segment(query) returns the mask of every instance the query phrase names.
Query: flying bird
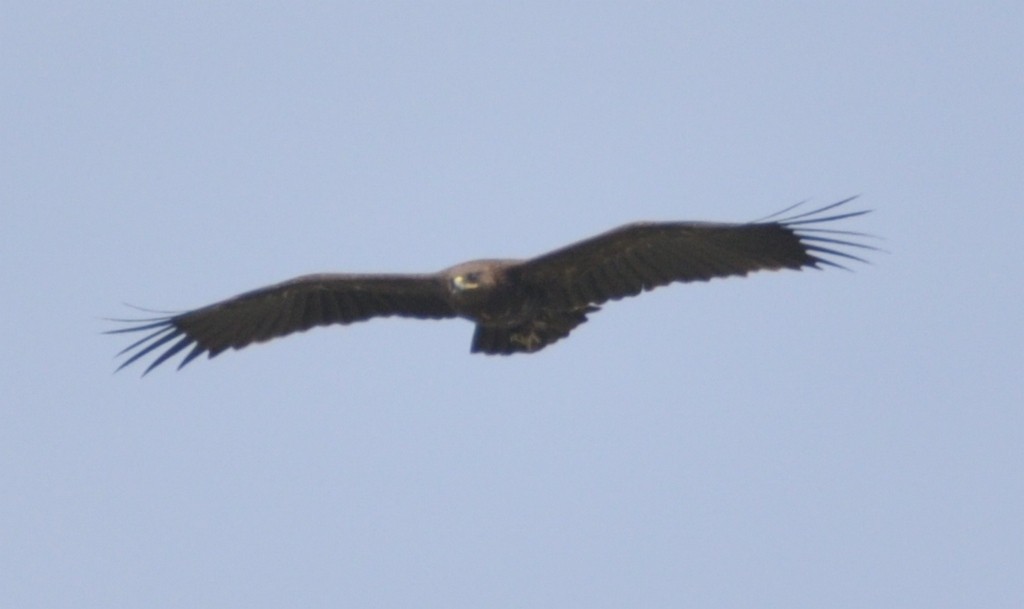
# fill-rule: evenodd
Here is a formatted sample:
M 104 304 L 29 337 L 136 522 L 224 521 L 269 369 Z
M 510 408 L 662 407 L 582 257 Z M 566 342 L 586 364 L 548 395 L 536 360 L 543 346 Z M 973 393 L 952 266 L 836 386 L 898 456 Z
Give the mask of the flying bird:
M 860 216 L 869 212 L 840 210 L 851 198 L 815 210 L 785 217 L 796 205 L 758 221 L 745 223 L 677 222 L 639 222 L 626 225 L 530 259 L 492 259 L 469 261 L 432 274 L 310 274 L 258 289 L 197 309 L 165 317 L 137 320 L 111 320 L 133 324 L 106 333 L 150 332 L 117 354 L 131 354 L 118 370 L 153 352 L 163 349 L 142 375 L 189 347 L 178 369 L 205 353 L 211 358 L 223 352 L 321 326 L 353 323 L 377 317 L 397 316 L 424 319 L 464 318 L 476 324 L 470 352 L 497 355 L 533 353 L 566 337 L 603 304 L 677 282 L 685 283 L 746 274 L 761 270 L 843 267 L 836 258 L 865 262 L 848 249 L 876 249 L 853 239 L 866 234 L 820 227 L 825 224 Z

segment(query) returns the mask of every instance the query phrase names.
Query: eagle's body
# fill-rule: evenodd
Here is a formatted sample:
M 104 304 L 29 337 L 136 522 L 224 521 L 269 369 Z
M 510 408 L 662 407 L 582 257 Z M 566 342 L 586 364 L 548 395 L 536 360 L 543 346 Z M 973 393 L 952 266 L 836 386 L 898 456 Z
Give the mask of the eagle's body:
M 753 271 L 841 265 L 822 257 L 828 255 L 861 260 L 835 247 L 870 247 L 836 236 L 861 234 L 809 226 L 861 215 L 865 210 L 823 217 L 822 212 L 844 204 L 850 199 L 782 220 L 738 224 L 685 222 L 630 224 L 529 260 L 494 259 L 466 262 L 433 274 L 407 275 L 312 274 L 256 290 L 202 308 L 169 317 L 147 320 L 114 333 L 154 330 L 121 352 L 139 348 L 121 367 L 171 342 L 146 372 L 187 347 L 192 347 L 178 368 L 205 352 L 212 357 L 229 348 L 236 349 L 321 325 L 354 323 L 376 317 L 400 316 L 427 319 L 461 317 L 476 323 L 471 352 L 506 355 L 518 352 L 534 352 L 566 336 L 602 304 L 674 282 L 705 281 L 716 277 L 743 276 Z

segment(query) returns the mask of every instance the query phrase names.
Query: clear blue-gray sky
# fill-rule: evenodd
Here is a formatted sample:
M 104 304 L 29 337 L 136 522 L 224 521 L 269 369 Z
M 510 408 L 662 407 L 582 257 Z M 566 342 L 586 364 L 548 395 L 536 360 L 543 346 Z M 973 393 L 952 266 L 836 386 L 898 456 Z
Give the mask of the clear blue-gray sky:
M 0 174 L 0 268 L 3 276 L 0 459 L 0 607 L 816 607 L 1024 607 L 1024 327 L 1020 236 L 1024 230 L 1024 4 L 1009 2 L 80 3 L 6 2 L 0 27 Z M 527 257 L 634 219 L 750 221 L 804 199 L 821 205 L 853 194 L 873 213 L 846 226 L 885 237 L 870 264 L 844 271 L 765 273 L 752 278 L 673 287 L 609 306 L 566 341 L 535 355 L 501 359 L 469 355 L 469 323 L 386 320 L 313 332 L 139 378 L 140 366 L 112 375 L 124 337 L 102 335 L 107 318 L 138 315 L 123 302 L 156 309 L 185 310 L 273 282 L 314 271 L 432 271 L 472 257 Z

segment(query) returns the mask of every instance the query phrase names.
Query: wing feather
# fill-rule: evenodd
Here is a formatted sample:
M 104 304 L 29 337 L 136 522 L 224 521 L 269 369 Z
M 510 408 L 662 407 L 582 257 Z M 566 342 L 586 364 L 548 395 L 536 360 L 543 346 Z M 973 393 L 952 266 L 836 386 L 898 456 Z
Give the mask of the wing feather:
M 509 269 L 510 274 L 550 305 L 572 307 L 615 300 L 675 282 L 706 281 L 715 278 L 742 276 L 761 270 L 843 267 L 836 258 L 864 262 L 849 249 L 877 249 L 854 239 L 870 235 L 821 227 L 821 224 L 845 220 L 863 215 L 869 211 L 835 212 L 852 199 L 846 199 L 815 210 L 781 218 L 790 208 L 761 221 L 748 223 L 671 222 L 663 223 L 633 223 L 520 263 Z
M 150 331 L 146 336 L 134 342 L 117 355 L 129 355 L 118 370 L 161 348 L 165 348 L 147 368 L 144 374 L 188 347 L 192 348 L 177 367 L 182 367 L 205 352 L 212 357 L 228 349 L 237 349 L 319 326 L 359 322 L 375 317 L 399 316 L 426 319 L 441 319 L 455 316 L 442 278 L 436 275 L 360 275 L 323 274 L 304 276 L 253 291 L 185 313 L 149 320 L 121 320 L 134 324 L 107 333 Z

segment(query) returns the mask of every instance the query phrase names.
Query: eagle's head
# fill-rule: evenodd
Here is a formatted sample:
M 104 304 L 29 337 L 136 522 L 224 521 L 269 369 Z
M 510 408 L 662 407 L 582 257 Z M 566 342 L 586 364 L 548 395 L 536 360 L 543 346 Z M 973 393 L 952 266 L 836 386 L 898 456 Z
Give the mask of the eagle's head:
M 501 275 L 505 266 L 504 261 L 488 260 L 479 260 L 461 264 L 449 269 L 445 273 L 448 279 L 448 288 L 451 293 L 457 295 L 465 295 L 471 293 L 487 292 L 494 288 L 501 280 Z

